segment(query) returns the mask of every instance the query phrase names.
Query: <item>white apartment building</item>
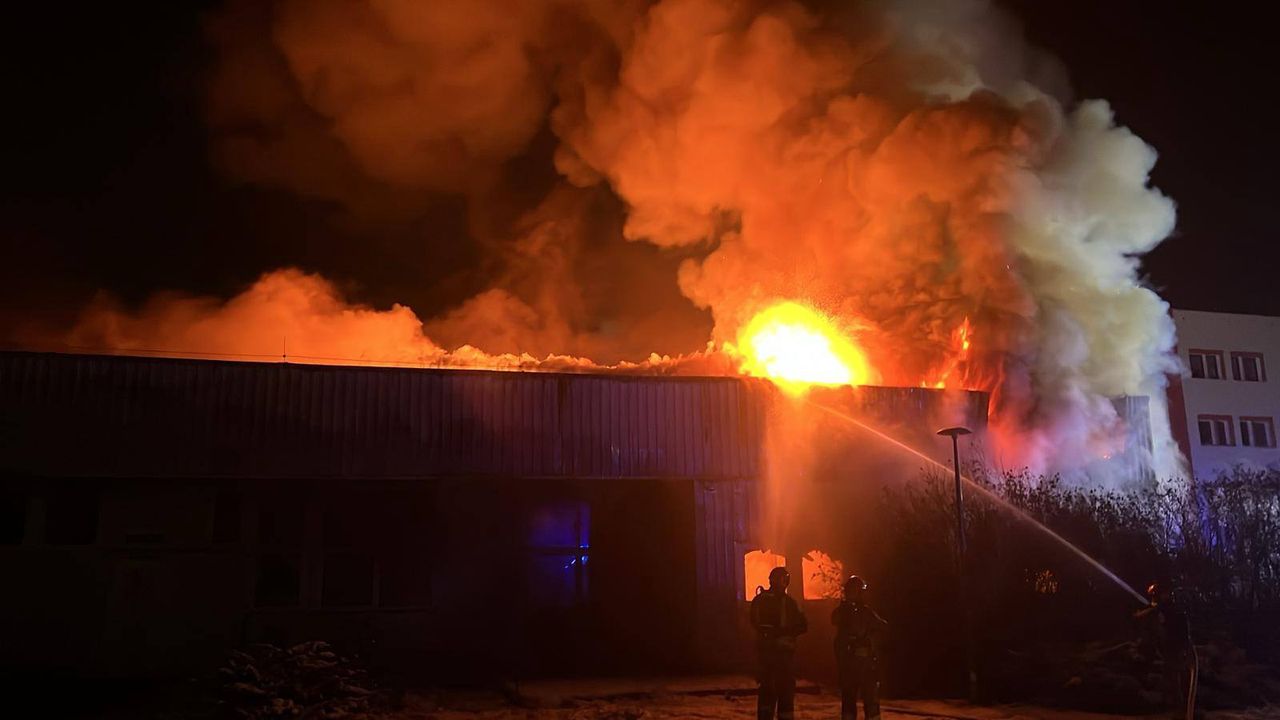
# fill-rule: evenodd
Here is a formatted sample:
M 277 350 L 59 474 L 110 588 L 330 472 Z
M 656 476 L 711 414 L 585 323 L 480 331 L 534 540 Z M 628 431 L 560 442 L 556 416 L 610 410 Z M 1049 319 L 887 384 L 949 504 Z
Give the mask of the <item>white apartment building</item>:
M 1276 419 L 1280 414 L 1280 317 L 1179 310 L 1171 311 L 1177 330 L 1179 354 L 1186 372 L 1181 378 L 1172 378 L 1169 389 L 1169 411 L 1173 434 L 1198 479 L 1211 479 L 1239 464 L 1254 467 L 1280 468 L 1280 451 L 1277 447 Z

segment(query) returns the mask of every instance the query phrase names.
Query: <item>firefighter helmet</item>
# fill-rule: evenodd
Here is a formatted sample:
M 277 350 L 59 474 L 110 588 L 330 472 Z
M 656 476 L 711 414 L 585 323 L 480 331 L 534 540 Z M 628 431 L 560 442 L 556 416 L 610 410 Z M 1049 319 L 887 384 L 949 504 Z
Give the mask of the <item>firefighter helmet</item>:
M 858 575 L 850 575 L 844 584 L 844 592 L 847 597 L 855 592 L 862 592 L 868 590 L 868 583 Z
M 773 568 L 770 572 L 768 577 L 770 588 L 778 588 L 785 589 L 789 584 L 790 576 L 788 570 L 783 566 L 779 566 Z

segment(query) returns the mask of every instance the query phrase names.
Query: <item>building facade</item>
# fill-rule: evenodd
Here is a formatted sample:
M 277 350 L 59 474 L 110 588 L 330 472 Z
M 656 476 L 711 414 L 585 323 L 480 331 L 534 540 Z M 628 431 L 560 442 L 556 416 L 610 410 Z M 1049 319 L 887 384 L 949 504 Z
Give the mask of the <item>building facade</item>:
M 1213 479 L 1239 465 L 1255 469 L 1280 468 L 1280 450 L 1277 446 L 1276 420 L 1280 413 L 1280 341 L 1280 318 L 1276 317 L 1183 310 L 1171 311 L 1177 330 L 1179 357 L 1184 366 L 1183 376 L 1173 378 L 1169 390 L 1169 411 L 1173 432 L 1197 479 Z
M 428 671 L 437 679 L 473 673 L 518 677 L 549 673 L 678 671 L 743 666 L 749 659 L 747 556 L 764 548 L 758 533 L 766 431 L 780 394 L 762 380 L 324 366 L 0 352 L 0 570 L 7 580 L 0 601 L 0 668 L 107 676 L 171 675 L 210 668 L 232 647 L 259 641 L 288 643 L 321 638 L 386 666 Z M 842 388 L 828 394 L 846 412 L 894 419 L 931 441 L 941 412 L 980 431 L 986 423 L 986 394 L 905 388 Z M 826 481 L 843 488 L 859 484 L 835 459 Z M 844 453 L 859 455 L 858 435 L 830 439 Z M 787 565 L 800 571 L 805 547 L 783 549 Z

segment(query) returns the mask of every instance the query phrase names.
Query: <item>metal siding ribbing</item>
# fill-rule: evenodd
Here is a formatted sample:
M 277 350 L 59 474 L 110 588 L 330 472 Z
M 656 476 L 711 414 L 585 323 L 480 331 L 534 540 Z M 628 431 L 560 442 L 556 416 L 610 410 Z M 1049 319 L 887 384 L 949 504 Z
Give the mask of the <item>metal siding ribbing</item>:
M 698 646 L 703 659 L 713 660 L 735 646 L 734 639 L 737 634 L 737 604 L 742 583 L 741 564 L 757 488 L 756 483 L 726 480 L 702 480 L 695 483 L 694 492 L 698 622 Z
M 768 390 L 755 383 L 726 378 L 678 378 L 343 367 L 29 353 L 0 353 L 0 418 L 5 428 L 3 462 L 10 470 L 49 475 L 311 477 L 398 477 L 460 475 L 547 477 L 749 477 L 757 474 Z

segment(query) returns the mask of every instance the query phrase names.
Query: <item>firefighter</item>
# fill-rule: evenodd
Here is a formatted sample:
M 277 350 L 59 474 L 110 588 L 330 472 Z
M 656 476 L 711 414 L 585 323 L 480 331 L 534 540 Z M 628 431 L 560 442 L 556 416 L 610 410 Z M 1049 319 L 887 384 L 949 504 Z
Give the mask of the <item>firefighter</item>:
M 861 697 L 866 720 L 880 720 L 879 691 L 879 642 L 888 624 L 866 604 L 867 583 L 857 575 L 853 575 L 844 583 L 844 599 L 832 612 L 832 622 L 835 628 L 834 646 L 841 692 L 841 720 L 855 720 L 857 713 L 857 700 Z
M 773 720 L 775 713 L 778 720 L 792 720 L 794 713 L 795 679 L 793 661 L 798 636 L 808 631 L 807 620 L 794 599 L 787 594 L 790 578 L 788 571 L 783 567 L 776 567 L 769 573 L 769 589 L 758 589 L 750 608 L 750 621 L 757 635 L 757 647 L 759 658 L 759 689 L 757 711 L 758 720 Z
M 1161 664 L 1166 687 L 1166 698 L 1173 711 L 1173 717 L 1190 719 L 1194 716 L 1195 694 L 1198 672 L 1196 657 L 1190 633 L 1189 617 L 1169 587 L 1165 583 L 1154 582 L 1147 588 L 1148 606 L 1135 614 L 1141 625 L 1140 645 L 1145 649 L 1147 655 Z

